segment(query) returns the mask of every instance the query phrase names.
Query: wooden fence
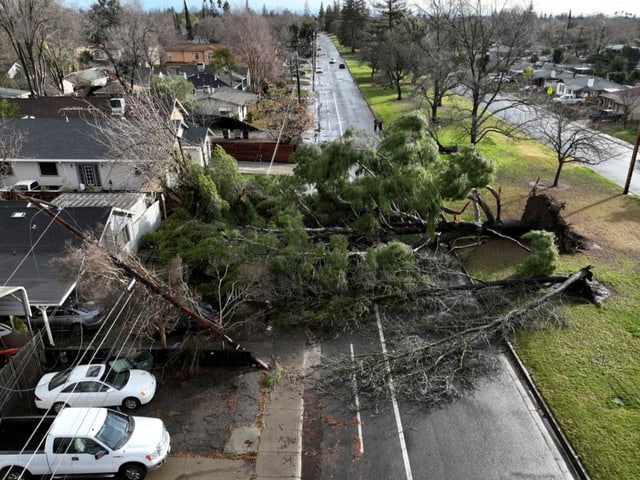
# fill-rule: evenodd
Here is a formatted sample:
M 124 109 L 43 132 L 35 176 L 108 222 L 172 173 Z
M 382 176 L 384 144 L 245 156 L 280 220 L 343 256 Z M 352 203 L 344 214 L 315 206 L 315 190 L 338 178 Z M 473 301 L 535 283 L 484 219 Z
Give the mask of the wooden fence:
M 7 362 L 0 370 L 0 417 L 10 415 L 15 408 L 22 402 L 34 403 L 34 388 L 40 378 L 44 373 L 43 362 L 44 343 L 41 333 L 36 333 L 31 340 L 20 348 L 16 354 L 8 358 Z

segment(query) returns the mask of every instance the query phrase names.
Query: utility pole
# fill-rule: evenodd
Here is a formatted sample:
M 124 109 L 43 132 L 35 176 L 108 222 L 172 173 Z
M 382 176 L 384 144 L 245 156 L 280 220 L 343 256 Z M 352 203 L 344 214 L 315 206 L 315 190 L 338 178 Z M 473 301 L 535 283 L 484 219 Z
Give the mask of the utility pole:
M 103 247 L 97 244 L 97 242 L 88 235 L 59 217 L 53 214 L 50 207 L 59 208 L 50 204 L 46 204 L 40 200 L 30 197 L 26 197 L 20 194 L 19 198 L 32 202 L 43 212 L 50 216 L 55 221 L 64 227 L 81 240 L 94 243 L 107 254 L 112 264 L 118 267 L 167 301 L 182 312 L 188 315 L 198 323 L 208 329 L 225 343 L 229 345 L 233 350 L 240 351 L 244 351 L 240 344 L 236 342 L 205 317 L 182 303 L 175 297 L 168 292 L 166 286 L 162 284 L 154 277 L 138 271 L 125 260 L 120 259 Z M 252 359 L 256 364 L 265 369 L 269 369 L 268 364 L 258 358 L 251 352 Z
M 628 195 L 632 176 L 635 167 L 637 155 L 640 143 L 640 124 L 639 124 L 636 138 L 634 146 L 632 153 L 628 172 L 624 189 L 623 194 Z

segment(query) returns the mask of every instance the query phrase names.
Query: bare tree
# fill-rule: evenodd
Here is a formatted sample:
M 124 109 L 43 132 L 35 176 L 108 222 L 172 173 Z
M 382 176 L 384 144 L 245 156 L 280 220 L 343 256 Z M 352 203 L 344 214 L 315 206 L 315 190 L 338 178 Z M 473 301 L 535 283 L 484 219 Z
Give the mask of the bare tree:
M 108 148 L 112 158 L 122 161 L 127 161 L 131 163 L 130 176 L 142 175 L 150 182 L 158 182 L 170 187 L 181 176 L 189 161 L 182 148 L 181 137 L 185 127 L 184 118 L 187 114 L 181 108 L 180 103 L 171 98 L 166 99 L 147 95 L 124 95 L 126 110 L 124 118 L 105 114 L 95 119 L 95 140 Z
M 380 72 L 384 79 L 396 89 L 396 98 L 398 101 L 402 100 L 402 83 L 410 74 L 418 56 L 417 52 L 406 29 L 404 28 L 397 28 L 392 30 L 386 31 L 381 33 L 381 40 L 379 44 L 380 57 L 379 64 Z
M 8 160 L 15 157 L 20 150 L 23 142 L 23 137 L 0 115 L 0 187 L 5 188 L 10 186 L 6 184 L 6 177 L 13 176 L 12 167 Z
M 596 130 L 589 128 L 584 120 L 577 116 L 573 107 L 569 105 L 555 104 L 550 108 L 539 107 L 536 111 L 536 118 L 534 124 L 536 135 L 541 141 L 553 149 L 558 163 L 552 186 L 558 186 L 560 175 L 564 165 L 572 162 L 590 165 L 596 165 L 606 160 L 607 144 L 605 137 Z
M 419 92 L 430 107 L 432 123 L 437 123 L 438 108 L 442 105 L 442 101 L 449 92 L 458 85 L 457 73 L 458 69 L 458 58 L 455 52 L 454 33 L 450 28 L 450 20 L 453 6 L 450 0 L 430 0 L 427 6 L 421 9 L 421 15 L 417 17 L 411 32 L 416 48 L 419 52 L 414 73 Z
M 54 0 L 0 0 L 0 28 L 6 33 L 15 54 L 23 69 L 28 88 L 33 97 L 45 95 L 45 83 L 46 71 L 43 53 L 48 36 L 52 33 L 53 19 L 57 11 Z
M 484 136 L 493 131 L 512 136 L 514 130 L 504 128 L 492 120 L 497 111 L 512 108 L 514 102 L 505 102 L 504 106 L 496 109 L 494 104 L 502 99 L 501 94 L 510 80 L 509 69 L 520 60 L 529 40 L 528 32 L 533 24 L 533 11 L 516 8 L 498 8 L 492 3 L 488 4 L 478 0 L 457 0 L 450 27 L 455 34 L 454 42 L 460 58 L 459 81 L 471 103 L 469 108 L 463 108 L 464 124 L 468 131 L 470 143 L 476 145 Z
M 70 9 L 56 6 L 58 13 L 52 17 L 52 22 L 53 28 L 51 33 L 48 37 L 42 52 L 47 73 L 53 83 L 60 92 L 64 92 L 63 81 L 65 76 L 77 69 L 78 65 L 74 53 L 73 46 L 82 44 L 80 31 L 81 17 L 77 11 Z
M 220 38 L 224 38 L 225 44 L 229 44 L 237 56 L 240 64 L 246 65 L 249 69 L 254 90 L 259 91 L 277 78 L 281 77 L 284 62 L 283 57 L 284 53 L 273 36 L 268 21 L 264 18 L 247 9 L 237 12 L 233 12 L 222 17 L 220 31 Z
M 99 0 L 85 15 L 85 35 L 90 42 L 99 47 L 105 52 L 119 82 L 125 90 L 131 91 L 141 68 L 156 63 L 153 47 L 155 46 L 158 38 L 156 27 L 154 23 L 155 15 L 143 11 L 139 3 L 135 2 L 122 6 L 118 0 Z

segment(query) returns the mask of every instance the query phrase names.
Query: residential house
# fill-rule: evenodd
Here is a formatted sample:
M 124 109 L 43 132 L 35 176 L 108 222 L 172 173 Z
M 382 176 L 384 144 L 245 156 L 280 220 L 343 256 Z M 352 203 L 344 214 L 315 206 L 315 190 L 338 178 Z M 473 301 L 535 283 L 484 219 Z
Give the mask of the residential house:
M 70 95 L 80 91 L 91 91 L 105 86 L 110 82 L 111 78 L 109 72 L 102 68 L 92 68 L 74 72 L 67 75 L 63 78 L 63 95 Z M 82 96 L 87 96 L 86 94 Z
M 573 94 L 577 97 L 583 98 L 589 103 L 597 105 L 601 94 L 615 92 L 624 89 L 625 87 L 614 82 L 598 77 L 590 75 L 577 75 L 572 78 L 566 78 L 558 81 L 556 91 L 556 95 Z
M 160 225 L 163 216 L 162 211 L 164 207 L 164 197 L 160 194 L 136 192 L 85 192 L 81 193 L 62 193 L 49 203 L 64 209 L 95 207 L 110 207 L 111 212 L 103 231 L 102 244 L 118 257 L 123 258 L 137 252 L 142 238 L 145 234 L 155 231 Z
M 192 64 L 203 63 L 207 64 L 212 61 L 214 57 L 214 53 L 220 46 L 207 43 L 178 43 L 166 48 L 164 52 L 164 63 L 168 66 L 175 66 L 187 64 Z
M 195 95 L 201 94 L 199 95 L 210 93 L 216 89 L 223 87 L 229 87 L 229 81 L 226 82 L 221 78 L 214 74 L 208 73 L 197 73 L 186 78 L 192 85 L 193 83 Z
M 230 117 L 241 121 L 245 121 L 248 111 L 249 106 L 256 104 L 259 98 L 259 95 L 228 88 L 230 87 L 221 87 L 208 92 L 196 92 L 195 97 L 198 104 L 198 111 L 205 115 L 222 116 Z
M 223 72 L 215 72 L 209 67 L 208 62 L 200 62 L 193 64 L 187 64 L 167 66 L 166 68 L 157 69 L 158 73 L 169 73 L 183 76 L 190 80 L 194 75 L 203 74 L 213 75 L 217 76 L 224 85 L 239 90 L 247 90 L 251 84 L 251 79 L 249 69 L 245 67 L 236 67 L 236 69 L 231 71 L 231 76 L 226 70 Z
M 599 108 L 605 111 L 622 114 L 622 116 L 627 115 L 626 121 L 640 121 L 640 85 L 612 92 L 604 93 L 600 95 L 600 99 Z
M 151 180 L 160 180 L 171 186 L 176 180 L 170 173 L 164 179 L 148 179 L 138 167 L 146 159 L 136 158 L 115 158 L 110 147 L 111 143 L 100 124 L 91 120 L 92 109 L 110 108 L 107 99 L 97 99 L 95 103 L 71 99 L 68 107 L 59 107 L 63 102 L 44 102 L 47 106 L 38 110 L 47 112 L 46 116 L 35 118 L 31 115 L 25 119 L 7 119 L 4 124 L 8 127 L 0 131 L 0 137 L 7 136 L 6 141 L 20 139 L 17 151 L 4 159 L 0 184 L 0 188 L 8 189 L 18 181 L 27 179 L 37 181 L 45 190 L 68 191 L 138 191 Z M 208 128 L 190 127 L 185 123 L 188 113 L 177 100 L 169 111 L 169 119 L 175 127 L 175 147 L 201 165 L 205 165 L 210 161 L 211 153 L 210 140 L 213 134 Z M 34 102 L 24 102 L 23 107 L 33 113 L 38 112 Z M 116 116 L 109 121 L 124 121 Z
M 201 166 L 207 166 L 211 161 L 211 147 L 214 134 L 208 127 L 188 126 L 184 131 L 181 140 L 181 148 L 185 155 L 193 162 Z
M 75 118 L 92 119 L 101 112 L 107 113 L 110 109 L 108 100 L 104 98 L 88 97 L 58 96 L 53 97 L 25 98 L 16 98 L 8 100 L 12 103 L 19 107 L 19 115 L 23 117 L 40 118 Z
M 277 162 L 288 163 L 297 145 L 291 144 L 280 144 L 268 133 L 243 122 L 229 117 L 219 116 L 212 116 L 206 119 L 207 124 L 215 133 L 212 146 L 220 146 L 230 155 L 239 161 L 268 162 L 272 161 Z

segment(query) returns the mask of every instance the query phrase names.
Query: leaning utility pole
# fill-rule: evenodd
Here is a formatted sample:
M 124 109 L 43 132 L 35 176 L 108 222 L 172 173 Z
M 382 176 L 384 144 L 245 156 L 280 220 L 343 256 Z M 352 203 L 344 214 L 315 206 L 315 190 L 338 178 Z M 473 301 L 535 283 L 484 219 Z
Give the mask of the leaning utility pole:
M 638 130 L 631 158 L 628 172 L 624 189 L 623 194 L 628 195 L 632 176 L 635 166 L 638 151 L 640 143 L 640 123 L 638 129 Z
M 240 351 L 244 351 L 240 344 L 236 342 L 205 317 L 182 303 L 175 297 L 169 293 L 165 285 L 161 284 L 156 278 L 147 274 L 138 271 L 125 260 L 120 259 L 103 247 L 98 244 L 96 240 L 51 212 L 51 208 L 59 209 L 59 207 L 37 199 L 19 194 L 18 197 L 33 203 L 43 212 L 50 216 L 55 221 L 64 227 L 81 240 L 87 242 L 91 242 L 95 244 L 107 254 L 111 262 L 164 299 L 182 312 L 188 315 L 198 323 L 208 329 L 225 343 L 231 346 L 233 350 Z M 256 364 L 265 369 L 269 369 L 269 365 L 255 356 L 252 351 L 251 353 L 252 359 Z

